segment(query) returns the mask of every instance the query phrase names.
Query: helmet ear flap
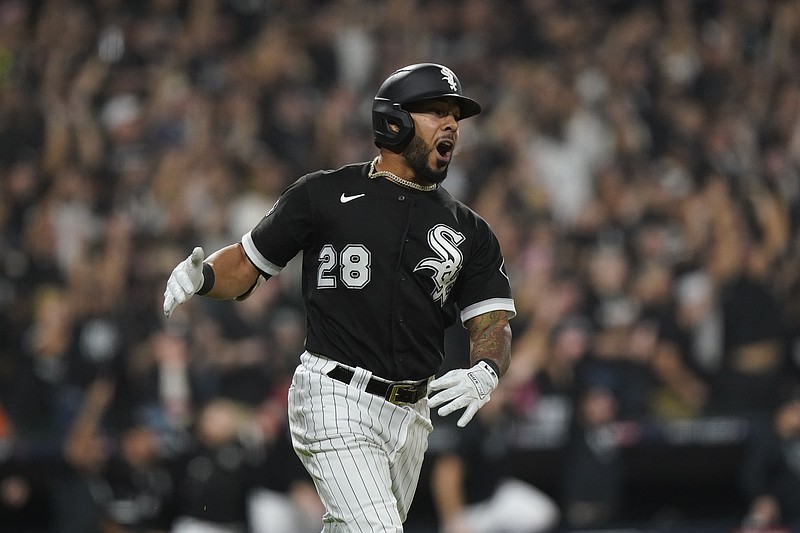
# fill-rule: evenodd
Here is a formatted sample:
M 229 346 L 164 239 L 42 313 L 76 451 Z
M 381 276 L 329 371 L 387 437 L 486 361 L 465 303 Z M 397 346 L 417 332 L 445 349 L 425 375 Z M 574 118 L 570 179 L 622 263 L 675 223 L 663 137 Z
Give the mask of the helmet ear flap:
M 400 103 L 393 103 L 387 100 L 377 99 L 373 102 L 372 118 L 375 143 L 378 147 L 383 146 L 397 152 L 402 151 L 414 132 L 414 124 L 410 113 L 402 109 Z M 396 127 L 397 131 L 392 127 Z

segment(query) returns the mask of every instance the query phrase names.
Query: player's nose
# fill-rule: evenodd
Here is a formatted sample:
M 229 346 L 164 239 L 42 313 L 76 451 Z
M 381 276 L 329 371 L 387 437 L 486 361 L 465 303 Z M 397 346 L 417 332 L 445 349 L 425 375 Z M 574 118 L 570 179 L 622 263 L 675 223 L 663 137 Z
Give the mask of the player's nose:
M 458 121 L 457 117 L 455 113 L 452 112 L 447 114 L 443 117 L 443 126 L 442 126 L 445 131 L 457 131 L 458 127 Z

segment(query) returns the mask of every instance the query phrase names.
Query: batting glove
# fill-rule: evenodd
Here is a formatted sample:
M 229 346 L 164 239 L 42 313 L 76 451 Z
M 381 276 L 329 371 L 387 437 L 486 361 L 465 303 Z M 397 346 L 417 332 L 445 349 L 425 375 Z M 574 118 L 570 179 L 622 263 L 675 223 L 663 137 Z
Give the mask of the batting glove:
M 457 423 L 458 427 L 464 427 L 481 407 L 489 401 L 491 392 L 497 387 L 499 379 L 497 374 L 490 364 L 484 361 L 480 361 L 469 369 L 460 369 L 452 370 L 430 382 L 429 387 L 431 391 L 442 391 L 430 398 L 429 406 L 433 408 L 443 406 L 437 411 L 440 416 L 446 416 L 457 410 L 466 408 Z
M 200 247 L 195 247 L 192 254 L 174 268 L 168 279 L 164 295 L 163 312 L 168 319 L 177 306 L 186 302 L 202 287 L 204 280 L 203 271 L 204 250 Z

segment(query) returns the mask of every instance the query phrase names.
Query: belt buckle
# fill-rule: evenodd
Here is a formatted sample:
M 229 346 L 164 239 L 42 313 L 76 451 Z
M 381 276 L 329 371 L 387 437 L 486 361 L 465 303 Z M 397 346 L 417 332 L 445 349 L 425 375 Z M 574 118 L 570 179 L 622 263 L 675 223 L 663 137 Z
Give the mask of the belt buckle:
M 392 383 L 386 397 L 387 401 L 394 404 L 399 405 L 406 405 L 411 402 L 402 401 L 397 399 L 398 394 L 402 391 L 408 391 L 413 394 L 416 390 L 418 386 L 414 384 L 402 383 Z

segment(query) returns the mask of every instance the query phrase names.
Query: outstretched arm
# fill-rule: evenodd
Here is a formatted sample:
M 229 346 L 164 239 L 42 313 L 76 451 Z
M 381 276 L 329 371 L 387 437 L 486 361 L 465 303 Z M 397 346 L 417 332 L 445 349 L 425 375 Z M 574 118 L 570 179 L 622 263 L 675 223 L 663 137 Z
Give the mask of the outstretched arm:
M 216 299 L 243 299 L 249 295 L 263 277 L 249 261 L 241 244 L 237 242 L 214 252 L 206 261 L 202 247 L 196 247 L 190 256 L 176 266 L 167 281 L 163 308 L 165 316 L 169 317 L 177 306 L 187 301 L 196 293 Z
M 205 262 L 213 269 L 215 282 L 205 296 L 216 299 L 230 299 L 239 298 L 248 293 L 258 281 L 259 273 L 246 256 L 242 245 L 239 243 L 230 245 L 215 252 L 208 257 Z

